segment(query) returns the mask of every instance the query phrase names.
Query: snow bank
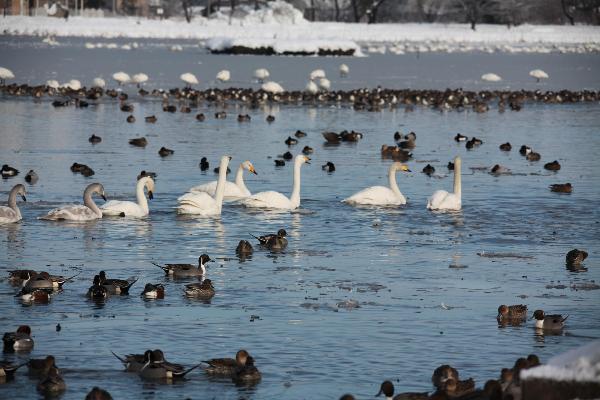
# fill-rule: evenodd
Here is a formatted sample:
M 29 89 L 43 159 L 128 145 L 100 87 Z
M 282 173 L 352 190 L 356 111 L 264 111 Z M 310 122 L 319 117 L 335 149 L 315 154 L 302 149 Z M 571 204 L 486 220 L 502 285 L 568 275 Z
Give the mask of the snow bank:
M 592 382 L 600 383 L 600 340 L 596 340 L 582 347 L 570 351 L 550 359 L 547 364 L 537 367 L 521 371 L 520 377 L 524 380 L 537 378 L 561 381 Z
M 237 7 L 233 16 L 230 16 L 230 7 L 224 7 L 219 11 L 211 15 L 211 20 L 215 20 L 227 23 L 230 23 L 242 26 L 250 25 L 271 24 L 298 24 L 307 23 L 303 16 L 303 13 L 288 3 L 280 0 L 276 0 L 268 3 L 256 11 L 252 5 L 242 5 Z

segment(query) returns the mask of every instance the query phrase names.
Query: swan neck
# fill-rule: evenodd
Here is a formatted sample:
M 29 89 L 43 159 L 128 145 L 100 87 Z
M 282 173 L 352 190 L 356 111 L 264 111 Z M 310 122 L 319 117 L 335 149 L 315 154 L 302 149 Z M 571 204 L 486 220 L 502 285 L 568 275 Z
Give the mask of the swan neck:
M 396 177 L 396 173 L 397 169 L 392 165 L 389 170 L 388 175 L 389 184 L 390 188 L 394 193 L 398 195 L 402 195 L 397 184 Z
M 9 194 L 8 201 L 8 206 L 12 209 L 16 211 L 18 211 L 16 198 L 18 190 L 18 187 L 14 187 L 10 192 Z
M 95 213 L 99 216 L 102 217 L 102 212 L 95 203 L 92 198 L 92 193 L 96 192 L 95 191 L 95 188 L 91 187 L 93 188 L 87 188 L 84 193 L 83 199 L 84 201 L 84 205 L 89 208 Z
M 246 191 L 247 189 L 243 178 L 244 170 L 243 164 L 240 164 L 236 174 L 235 183 L 242 191 Z
M 300 160 L 297 160 L 294 165 L 293 180 L 293 187 L 290 199 L 290 201 L 292 204 L 293 208 L 298 208 L 300 205 L 300 191 L 301 175 L 300 171 L 302 163 Z
M 456 195 L 461 196 L 461 165 L 460 161 L 456 162 L 455 161 L 454 180 L 454 192 Z
M 137 204 L 146 212 L 148 212 L 149 211 L 148 202 L 145 195 L 144 190 L 145 185 L 146 187 L 147 180 L 143 179 L 141 179 L 137 182 L 136 189 Z
M 219 212 L 221 211 L 224 194 L 226 178 L 228 164 L 229 162 L 228 158 L 221 161 L 219 169 L 219 175 L 217 183 L 215 198 Z

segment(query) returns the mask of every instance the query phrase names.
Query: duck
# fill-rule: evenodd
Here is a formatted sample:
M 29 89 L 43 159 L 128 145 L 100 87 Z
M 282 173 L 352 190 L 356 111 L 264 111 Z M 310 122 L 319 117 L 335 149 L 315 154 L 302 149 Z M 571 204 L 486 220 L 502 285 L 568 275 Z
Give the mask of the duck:
M 429 164 L 428 164 L 423 168 L 422 172 L 429 176 L 433 175 L 435 171 L 435 168 Z
M 351 142 L 357 142 L 365 136 L 362 133 L 354 131 L 348 132 L 344 130 L 340 133 L 341 139 L 342 141 Z
M 410 152 L 403 150 L 396 146 L 389 146 L 384 144 L 381 148 L 381 157 L 385 159 L 391 159 L 398 162 L 405 162 L 409 160 L 412 156 Z
M 34 342 L 31 336 L 31 328 L 27 325 L 20 325 L 15 332 L 8 332 L 4 333 L 3 338 L 3 352 L 27 351 L 31 351 L 34 346 Z
M 274 160 L 274 162 L 276 167 L 280 167 L 285 166 L 285 161 L 283 160 L 279 160 L 278 159 Z
M 49 355 L 42 359 L 31 359 L 27 362 L 28 370 L 29 375 L 40 378 L 46 377 L 52 368 L 57 368 L 55 362 L 55 356 Z
M 536 310 L 533 315 L 532 319 L 535 319 L 535 328 L 540 329 L 554 331 L 560 330 L 564 328 L 564 323 L 567 319 L 568 315 L 564 317 L 562 315 L 558 314 L 547 315 L 543 310 Z
M 186 296 L 194 297 L 206 300 L 208 300 L 215 296 L 215 290 L 211 280 L 209 279 L 205 279 L 201 282 L 193 283 L 185 286 L 185 292 Z
M 573 187 L 571 183 L 566 183 L 562 184 L 553 184 L 549 186 L 549 187 L 552 192 L 567 193 L 571 193 L 573 189 Z
M 165 273 L 165 274 L 176 278 L 181 277 L 193 277 L 206 275 L 206 263 L 214 261 L 206 254 L 202 254 L 198 260 L 198 265 L 188 264 L 167 264 L 163 265 L 152 263 L 162 269 Z
M 92 194 L 99 194 L 105 202 L 107 200 L 105 195 L 104 188 L 101 183 L 92 183 L 86 187 L 83 196 L 84 205 L 72 205 L 56 208 L 48 212 L 46 216 L 40 217 L 41 220 L 60 221 L 64 220 L 69 221 L 76 221 L 81 222 L 90 221 L 103 218 L 102 212 L 94 202 L 92 198 Z
M 305 155 L 309 155 L 315 152 L 313 148 L 309 146 L 305 146 L 302 151 L 303 154 Z
M 136 120 L 134 116 L 133 115 L 129 115 L 126 119 L 127 122 L 130 123 L 134 123 Z
M 406 204 L 406 199 L 399 189 L 396 180 L 396 171 L 411 172 L 407 165 L 395 161 L 388 169 L 388 177 L 389 187 L 383 186 L 373 186 L 362 190 L 347 198 L 341 201 L 347 204 L 355 206 L 360 205 L 385 206 L 394 206 Z
M 236 175 L 235 182 L 226 181 L 224 190 L 223 199 L 227 201 L 237 200 L 251 195 L 251 193 L 247 188 L 243 179 L 244 169 L 255 175 L 258 175 L 253 165 L 250 161 L 246 160 L 239 165 Z M 212 196 L 216 196 L 216 189 L 219 181 L 211 181 L 211 182 L 193 187 L 188 190 L 191 192 L 205 192 Z
M 236 354 L 235 359 L 231 358 L 215 358 L 208 360 L 202 362 L 209 365 L 205 368 L 205 372 L 210 375 L 229 376 L 233 375 L 237 367 L 240 367 L 246 365 L 247 359 L 251 356 L 245 349 L 240 349 Z
M 459 374 L 457 370 L 449 365 L 445 364 L 438 367 L 434 370 L 431 380 L 433 384 L 437 389 L 441 389 L 444 385 L 447 380 L 452 379 L 458 380 Z
M 251 121 L 251 117 L 247 114 L 239 114 L 237 120 L 239 122 L 249 122 Z
M 457 133 L 457 134 L 454 138 L 454 139 L 456 142 L 467 141 L 468 139 L 468 137 L 459 133 Z
M 136 196 L 137 202 L 116 200 L 109 201 L 103 204 L 100 208 L 104 216 L 114 216 L 140 218 L 147 216 L 149 212 L 148 202 L 143 189 L 146 188 L 148 193 L 148 199 L 152 200 L 154 198 L 153 194 L 155 187 L 154 180 L 149 176 L 145 176 L 136 181 Z
M 13 286 L 23 286 L 23 283 L 28 280 L 33 276 L 37 275 L 39 273 L 37 271 L 28 269 L 18 269 L 9 271 L 8 279 L 9 283 Z
M 46 396 L 55 396 L 65 391 L 66 389 L 66 385 L 64 381 L 57 368 L 53 367 L 49 371 L 47 375 L 43 380 L 38 383 L 37 388 L 38 391 Z
M 139 180 L 145 177 L 149 177 L 155 180 L 157 176 L 158 175 L 154 172 L 143 170 L 138 175 L 136 179 Z
M 177 111 L 177 107 L 175 105 L 165 104 L 163 106 L 163 111 L 166 112 L 175 113 Z
M 526 145 L 522 145 L 520 148 L 519 152 L 522 156 L 526 156 L 530 153 L 532 152 L 532 148 Z
M 39 177 L 37 173 L 32 169 L 25 175 L 24 179 L 28 184 L 33 185 L 37 183 L 39 179 Z
M 294 134 L 295 137 L 298 138 L 306 137 L 307 135 L 306 133 L 300 130 L 297 130 Z
M 271 251 L 279 251 L 283 250 L 287 247 L 288 243 L 288 241 L 286 237 L 285 230 L 279 230 L 284 232 L 284 234 L 278 234 L 274 236 L 269 237 L 263 246 L 270 250 Z
M 273 123 L 275 121 L 275 117 L 272 115 L 268 115 L 266 118 L 266 122 L 269 123 Z
M 158 154 L 162 157 L 166 157 L 171 155 L 174 154 L 174 150 L 166 148 L 164 146 L 159 149 Z
M 123 100 L 122 98 L 120 106 L 120 110 L 123 112 L 128 112 L 130 113 L 134 111 L 134 106 L 130 104 L 124 102 L 124 98 Z M 130 115 L 130 117 L 133 117 L 133 115 Z M 134 120 L 132 121 L 135 121 L 135 117 Z M 129 119 L 128 122 L 130 122 Z
M 10 363 L 6 361 L 0 361 L 0 383 L 4 383 L 5 381 L 14 379 L 15 372 L 20 368 L 25 365 L 27 364 L 27 362 L 20 364 L 15 365 Z
M 173 364 L 165 361 L 162 351 L 158 350 L 145 353 L 145 363 L 138 373 L 138 374 L 142 379 L 155 380 L 169 380 L 182 378 L 190 372 L 199 367 L 201 364 L 196 365 L 186 370 L 185 370 L 178 364 Z
M 70 281 L 81 273 L 81 271 L 70 277 L 66 278 L 62 276 L 56 275 L 52 275 L 45 271 L 35 272 L 34 270 L 34 274 L 29 275 L 28 278 L 21 284 L 25 288 L 45 289 L 56 290 L 62 288 L 63 284 Z
M 526 319 L 527 315 L 527 306 L 522 304 L 517 305 L 512 305 L 508 306 L 506 305 L 502 305 L 498 307 L 498 312 L 497 319 L 500 323 L 500 321 L 507 321 L 522 320 Z
M 19 297 L 21 301 L 25 304 L 48 304 L 50 301 L 50 294 L 54 291 L 51 289 L 47 289 L 29 288 L 23 287 L 14 297 Z
M 164 299 L 165 294 L 165 290 L 163 285 L 159 283 L 160 284 L 155 284 L 147 283 L 144 288 L 143 292 L 141 294 L 142 297 L 149 299 Z
M 498 175 L 510 173 L 510 169 L 507 168 L 498 164 L 497 164 L 493 166 L 490 171 L 491 174 Z
M 237 247 L 236 248 L 236 254 L 240 257 L 245 258 L 253 254 L 253 248 L 251 244 L 246 240 L 240 240 Z
M 254 360 L 252 356 L 248 356 L 244 365 L 237 366 L 232 376 L 232 381 L 237 384 L 248 385 L 253 385 L 257 383 L 261 380 L 262 376 L 259 370 L 254 364 Z
M 282 210 L 296 210 L 300 205 L 300 191 L 301 181 L 300 170 L 302 165 L 306 163 L 310 165 L 310 158 L 307 156 L 298 154 L 294 160 L 293 185 L 291 196 L 289 198 L 278 192 L 272 191 L 260 192 L 244 198 L 239 202 L 246 207 L 251 208 L 260 208 Z
M 460 381 L 454 378 L 450 378 L 444 383 L 443 390 L 450 398 L 454 398 L 464 396 L 469 394 L 475 391 L 475 381 L 471 378 L 464 380 Z
M 113 400 L 113 399 L 109 392 L 103 389 L 96 386 L 95 385 L 87 394 L 84 400 Z
M 107 298 L 109 294 L 108 290 L 103 284 L 102 286 L 101 280 L 99 275 L 95 275 L 93 280 L 93 284 L 88 290 L 86 296 L 87 297 L 93 300 L 102 300 Z
M 257 236 L 250 234 L 253 237 L 259 241 L 259 245 L 264 246 L 266 246 L 269 241 L 277 237 L 283 237 L 283 238 L 287 237 L 287 233 L 285 229 L 279 229 L 277 233 L 274 233 L 262 235 L 257 237 Z
M 293 156 L 291 152 L 288 151 L 286 152 L 281 156 L 283 159 L 288 161 L 293 159 Z
M 206 157 L 202 157 L 200 162 L 199 164 L 199 168 L 202 170 L 200 171 L 205 171 L 209 169 L 209 162 L 208 162 Z
M 131 277 L 126 280 L 120 279 L 108 279 L 106 276 L 106 272 L 102 270 L 99 273 L 99 283 L 106 288 L 109 294 L 124 295 L 129 295 L 129 290 L 134 283 L 137 282 L 138 278 Z
M 392 382 L 387 380 L 383 382 L 382 381 L 379 392 L 374 396 L 377 397 L 384 395 L 387 400 L 426 400 L 430 398 L 427 392 L 419 393 L 414 392 L 406 393 L 402 393 L 395 396 L 394 395 L 395 388 Z
M 511 151 L 512 147 L 510 143 L 508 142 L 501 144 L 499 147 L 500 150 L 505 151 Z
M 6 164 L 4 164 L 0 170 L 0 175 L 5 179 L 11 178 L 16 176 L 19 174 L 19 170 Z
M 541 159 L 541 155 L 539 153 L 535 152 L 532 151 L 526 155 L 526 159 L 529 161 L 538 161 Z
M 130 372 L 139 372 L 145 364 L 145 359 L 147 356 L 147 352 L 152 350 L 147 350 L 145 354 L 129 354 L 122 357 L 111 351 L 111 352 L 116 358 L 120 360 L 125 368 L 125 371 Z
M 88 141 L 93 144 L 101 143 L 102 139 L 101 137 L 94 134 L 93 134 L 89 137 Z
M 227 115 L 228 114 L 224 111 L 220 111 L 215 113 L 215 119 L 226 119 Z
M 331 173 L 335 171 L 336 169 L 334 163 L 328 161 L 327 163 L 322 166 L 322 170 L 327 171 L 325 172 Z
M 328 143 L 332 144 L 336 144 L 340 142 L 342 140 L 341 135 L 335 132 L 327 131 L 326 132 L 322 132 L 322 135 Z
M 17 195 L 19 195 L 23 201 L 27 201 L 25 196 L 26 192 L 25 186 L 22 184 L 18 184 L 13 187 L 9 193 L 8 200 L 8 206 L 0 206 L 0 224 L 14 223 L 22 220 L 22 216 L 16 202 Z
M 427 209 L 432 210 L 437 210 L 441 211 L 448 210 L 460 210 L 462 206 L 461 193 L 461 158 L 457 156 L 454 160 L 454 189 L 452 193 L 450 193 L 444 190 L 438 190 L 432 194 L 427 203 Z
M 544 165 L 544 169 L 553 171 L 557 171 L 561 169 L 561 167 L 560 163 L 556 160 L 555 161 L 547 163 Z
M 206 192 L 189 192 L 183 195 L 178 198 L 179 205 L 176 210 L 178 214 L 190 214 L 202 216 L 216 216 L 221 215 L 223 201 L 225 192 L 226 180 L 226 176 L 229 162 L 232 158 L 229 156 L 223 156 L 220 162 L 219 175 L 214 196 L 212 196 Z
M 158 118 L 154 115 L 150 115 L 152 116 L 146 116 L 145 118 L 145 122 L 150 123 L 156 123 L 157 119 Z
M 147 139 L 144 137 L 140 137 L 140 138 L 129 139 L 129 144 L 137 147 L 145 147 L 148 143 Z
M 196 120 L 201 122 L 205 120 L 206 117 L 205 116 L 203 113 L 198 113 L 195 118 L 196 118 Z
M 295 145 L 298 143 L 298 140 L 293 138 L 289 136 L 288 137 L 285 141 L 284 141 L 286 145 L 290 146 Z
M 586 251 L 577 249 L 574 249 L 569 251 L 566 255 L 566 259 L 565 259 L 567 267 L 577 267 L 581 266 L 581 263 L 588 257 L 588 253 Z

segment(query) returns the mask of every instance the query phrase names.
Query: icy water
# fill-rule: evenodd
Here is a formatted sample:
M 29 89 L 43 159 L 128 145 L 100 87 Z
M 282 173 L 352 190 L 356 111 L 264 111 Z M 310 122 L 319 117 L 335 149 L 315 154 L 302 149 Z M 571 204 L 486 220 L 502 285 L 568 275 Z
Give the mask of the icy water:
M 542 360 L 600 337 L 599 290 L 600 272 L 596 261 L 600 246 L 599 106 L 594 104 L 552 106 L 527 104 L 521 112 L 487 113 L 387 110 L 380 113 L 357 112 L 344 107 L 284 107 L 251 110 L 229 106 L 227 120 L 214 120 L 215 107 L 200 107 L 208 117 L 205 122 L 195 121 L 194 114 L 163 113 L 159 102 L 134 98 L 136 123 L 128 124 L 117 103 L 106 101 L 86 109 L 54 109 L 48 101 L 3 98 L 0 102 L 0 160 L 21 170 L 19 177 L 0 181 L 1 199 L 33 167 L 41 177 L 37 185 L 27 187 L 27 204 L 20 203 L 24 221 L 0 228 L 0 326 L 5 332 L 27 323 L 32 327 L 36 343 L 31 358 L 54 354 L 68 386 L 63 399 L 81 399 L 94 385 L 104 387 L 117 399 L 245 398 L 334 399 L 349 391 L 359 398 L 372 398 L 385 378 L 394 380 L 398 391 L 431 389 L 430 375 L 439 364 L 450 363 L 480 386 L 522 356 L 535 352 Z M 306 145 L 313 147 L 312 164 L 302 166 L 302 205 L 297 213 L 254 212 L 235 205 L 225 205 L 221 219 L 176 216 L 176 198 L 192 186 L 217 179 L 212 171 L 222 154 L 232 155 L 231 170 L 249 158 L 259 174 L 245 177 L 251 191 L 275 190 L 290 194 L 292 165 L 276 168 L 272 159 L 288 150 L 296 154 Z M 264 379 L 254 388 L 237 387 L 229 380 L 209 379 L 200 369 L 190 373 L 187 380 L 169 385 L 142 381 L 135 373 L 126 373 L 113 354 L 141 353 L 148 348 L 162 348 L 169 360 L 190 366 L 212 357 L 231 357 L 242 347 L 253 355 Z M 80 202 L 83 188 L 91 182 L 102 182 L 110 199 L 134 199 L 135 178 L 142 168 L 159 173 L 149 218 L 138 220 L 110 218 L 87 224 L 52 223 L 35 219 L 57 205 Z M 352 208 L 339 201 L 366 186 L 386 185 L 389 161 L 380 160 L 380 145 L 393 143 L 394 131 L 415 131 L 418 139 L 409 173 L 398 173 L 399 186 L 409 202 L 405 207 L 389 209 Z M 12 296 L 18 291 L 5 280 L 8 269 L 31 268 L 68 276 L 83 271 L 46 305 L 23 306 Z M 218 292 L 209 304 L 188 299 L 183 296 L 184 282 L 168 280 L 151 262 L 195 262 L 204 251 L 217 260 L 207 271 Z M 499 304 L 522 304 L 570 316 L 563 334 L 537 336 L 531 320 L 519 327 L 499 327 L 495 318 Z M 446 165 L 456 154 L 463 158 L 463 211 L 439 215 L 425 210 L 426 198 L 435 190 L 453 188 Z M 128 297 L 111 297 L 101 306 L 84 298 L 93 276 L 101 270 L 114 278 L 140 277 Z M 287 251 L 275 254 L 256 248 L 252 258 L 242 262 L 234 256 L 238 240 L 284 228 L 290 236 Z M 36 398 L 35 381 L 19 370 L 15 380 L 0 386 L 0 398 Z M 359 130 L 366 136 L 359 143 L 325 147 L 321 131 Z M 572 273 L 565 268 L 564 255 L 574 247 L 589 251 L 588 272 Z M 138 296 L 146 282 L 165 284 L 166 299 L 145 302 Z M 452 139 L 457 132 L 483 139 L 484 145 L 470 151 Z M 68 167 L 74 162 L 85 162 L 97 172 L 91 179 L 72 174 Z M 540 162 L 529 163 L 517 152 L 520 144 L 527 144 L 543 155 Z M 571 195 L 551 193 L 547 185 L 569 182 L 575 186 Z M 481 169 L 498 163 L 511 169 L 513 175 L 493 176 Z M 289 149 L 283 141 L 298 129 L 308 133 Z M 150 142 L 145 149 L 128 146 L 128 139 L 144 135 Z M 563 166 L 557 173 L 544 170 L 543 163 L 557 159 Z M 197 163 L 205 155 L 211 163 L 211 170 L 201 174 Z M 160 158 L 156 152 L 162 145 L 175 150 L 173 157 Z M 428 162 L 437 169 L 431 178 L 420 172 Z M 253 122 L 237 123 L 237 113 L 250 113 Z M 331 175 L 320 169 L 329 160 L 338 168 Z M 93 146 L 86 139 L 94 132 L 104 140 Z M 503 153 L 497 147 L 510 140 L 514 151 Z M 23 361 L 30 355 L 3 355 L 6 360 Z M 143 123 L 143 117 L 156 114 L 157 124 Z M 265 123 L 269 112 L 276 116 L 274 124 Z M 344 307 L 358 301 L 359 308 Z

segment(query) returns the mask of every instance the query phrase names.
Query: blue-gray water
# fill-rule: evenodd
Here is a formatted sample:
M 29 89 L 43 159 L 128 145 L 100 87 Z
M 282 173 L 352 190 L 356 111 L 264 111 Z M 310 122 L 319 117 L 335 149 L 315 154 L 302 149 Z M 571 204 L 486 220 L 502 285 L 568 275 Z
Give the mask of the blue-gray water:
M 535 352 L 543 360 L 599 337 L 598 290 L 580 290 L 600 280 L 597 258 L 600 237 L 598 135 L 600 108 L 597 104 L 548 106 L 527 104 L 521 112 L 443 113 L 420 108 L 408 114 L 402 109 L 371 113 L 336 107 L 247 110 L 230 106 L 225 121 L 212 118 L 217 107 L 200 108 L 209 118 L 201 124 L 191 114 L 163 113 L 159 102 L 134 99 L 136 123 L 128 124 L 115 101 L 84 109 L 54 109 L 48 101 L 1 98 L 0 160 L 21 170 L 19 177 L 0 181 L 1 198 L 33 168 L 41 178 L 28 192 L 21 223 L 0 227 L 0 275 L 5 278 L 9 269 L 30 268 L 66 275 L 84 271 L 47 305 L 23 306 L 13 297 L 16 289 L 0 281 L 0 326 L 5 332 L 29 323 L 36 342 L 32 358 L 54 354 L 68 386 L 64 399 L 81 399 L 95 384 L 109 390 L 114 398 L 336 398 L 348 391 L 360 398 L 372 398 L 383 379 L 393 379 L 398 390 L 430 390 L 430 374 L 439 364 L 450 363 L 481 385 L 522 356 Z M 296 155 L 305 144 L 315 148 L 311 164 L 302 167 L 302 204 L 299 213 L 255 212 L 227 204 L 220 219 L 176 217 L 176 198 L 190 187 L 217 178 L 212 169 L 224 153 L 233 156 L 232 168 L 250 158 L 259 174 L 245 179 L 251 191 L 269 190 L 291 192 L 291 165 L 275 169 L 272 158 L 288 150 L 283 141 L 299 128 L 309 134 L 290 150 Z M 170 360 L 188 365 L 213 357 L 233 356 L 240 347 L 249 350 L 263 374 L 263 381 L 252 389 L 240 389 L 227 380 L 209 380 L 201 370 L 193 371 L 185 382 L 167 385 L 143 382 L 134 374 L 123 372 L 120 362 L 110 354 L 142 353 L 147 348 L 162 348 Z M 109 198 L 133 199 L 136 175 L 144 168 L 159 173 L 149 218 L 141 220 L 104 219 L 90 224 L 51 223 L 35 219 L 57 205 L 80 202 L 82 189 L 90 182 L 103 182 Z M 392 144 L 395 130 L 418 134 L 410 173 L 398 173 L 398 183 L 409 204 L 399 209 L 355 209 L 339 201 L 366 186 L 385 184 L 389 161 L 380 160 L 380 144 Z M 218 259 L 207 271 L 218 292 L 209 305 L 183 297 L 183 282 L 169 281 L 151 262 L 194 262 L 203 251 Z M 570 315 L 563 335 L 537 336 L 530 321 L 520 327 L 499 328 L 495 319 L 498 304 L 519 304 Z M 452 178 L 444 165 L 456 155 L 463 157 L 463 212 L 439 215 L 425 210 L 426 198 L 436 189 L 452 189 Z M 102 308 L 84 298 L 93 276 L 103 269 L 112 277 L 139 276 L 130 297 L 111 297 Z M 290 245 L 282 255 L 256 250 L 252 259 L 239 263 L 234 254 L 239 239 L 252 240 L 248 233 L 271 232 L 283 227 L 289 232 Z M 0 386 L 0 398 L 35 398 L 35 383 L 21 370 L 14 381 Z M 323 146 L 322 130 L 356 129 L 366 135 L 360 143 Z M 564 266 L 565 253 L 575 247 L 589 251 L 588 272 L 570 273 Z M 146 282 L 165 283 L 166 299 L 146 302 L 138 296 Z M 451 139 L 458 132 L 483 139 L 484 144 L 471 152 Z M 520 144 L 528 144 L 542 155 L 541 162 L 529 163 L 517 152 Z M 97 172 L 91 179 L 70 173 L 72 162 L 85 162 Z M 496 177 L 478 169 L 499 163 L 511 169 L 514 175 Z M 551 193 L 547 185 L 566 182 L 574 184 L 572 195 Z M 126 140 L 145 134 L 150 143 L 145 149 L 130 147 Z M 316 58 L 295 60 L 302 74 L 311 70 Z M 543 170 L 543 163 L 557 159 L 563 167 L 556 173 Z M 203 155 L 211 161 L 211 171 L 203 175 L 197 165 Z M 156 152 L 162 145 L 176 150 L 173 156 L 161 159 Z M 429 178 L 419 171 L 429 162 L 436 168 L 436 177 Z M 358 300 L 360 308 L 347 310 L 336 305 L 347 300 Z M 253 122 L 240 124 L 234 116 L 249 112 Z M 86 139 L 94 132 L 104 140 L 93 147 Z M 330 175 L 320 169 L 329 160 L 338 168 Z M 513 152 L 500 152 L 498 144 L 511 141 Z M 144 123 L 143 116 L 157 114 L 157 124 Z M 520 257 L 483 257 L 477 254 L 498 253 Z M 25 360 L 27 355 L 4 355 L 7 360 Z M 277 116 L 273 125 L 264 121 L 268 112 Z M 83 50 L 73 51 L 73 59 L 80 59 Z

